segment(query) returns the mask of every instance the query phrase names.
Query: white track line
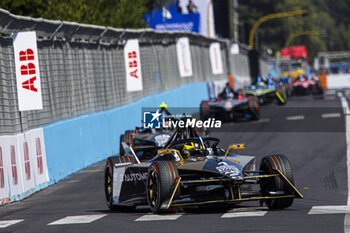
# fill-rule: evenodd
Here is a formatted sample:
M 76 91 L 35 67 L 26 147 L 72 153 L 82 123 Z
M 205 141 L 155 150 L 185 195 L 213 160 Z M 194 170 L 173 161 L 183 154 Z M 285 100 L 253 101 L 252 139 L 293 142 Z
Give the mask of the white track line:
M 320 116 L 323 118 L 337 118 L 341 117 L 341 114 L 339 113 L 325 113 Z
M 107 214 L 98 214 L 94 215 L 88 215 L 72 216 L 68 216 L 66 217 L 50 223 L 47 225 L 56 225 L 75 224 L 81 224 L 90 223 L 97 220 L 107 216 Z
M 345 128 L 346 126 L 345 132 L 347 148 L 347 175 L 348 189 L 347 206 L 350 206 L 350 158 L 350 135 L 349 137 L 350 129 L 350 116 L 349 114 L 350 112 L 347 100 L 341 92 L 336 93 L 340 99 L 342 107 L 343 107 L 345 122 Z M 350 215 L 346 213 L 344 220 L 344 231 L 345 233 L 349 233 L 350 231 Z
M 226 213 L 221 216 L 221 218 L 227 218 L 244 217 L 258 217 L 263 216 L 268 212 L 266 211 L 247 211 L 245 212 L 236 212 Z
M 328 95 L 332 95 L 336 94 L 336 91 L 334 90 L 327 90 L 325 94 Z
M 0 221 L 0 228 L 5 228 L 18 223 L 24 221 L 24 219 L 20 219 L 16 220 L 8 220 Z
M 350 139 L 349 135 L 350 131 L 350 112 L 348 104 L 346 99 L 342 93 L 340 92 L 338 92 L 338 96 L 340 99 L 342 107 L 344 112 L 345 122 L 346 129 L 345 132 L 347 147 L 347 168 L 348 186 L 348 195 L 347 204 L 349 207 L 350 203 Z
M 302 115 L 296 115 L 294 116 L 288 116 L 287 115 L 286 120 L 303 120 L 306 118 Z
M 136 221 L 155 221 L 172 220 L 177 220 L 180 216 L 181 218 L 182 214 L 178 214 L 164 215 L 150 214 L 146 214 L 148 215 L 144 215 L 135 220 Z
M 314 214 L 346 214 L 350 213 L 350 206 L 344 205 L 345 206 L 340 206 L 341 205 L 337 206 L 313 206 L 311 210 L 307 213 L 311 215 Z
M 253 121 L 252 123 L 263 123 L 270 122 L 270 119 L 268 118 L 261 118 L 261 119 L 257 121 Z

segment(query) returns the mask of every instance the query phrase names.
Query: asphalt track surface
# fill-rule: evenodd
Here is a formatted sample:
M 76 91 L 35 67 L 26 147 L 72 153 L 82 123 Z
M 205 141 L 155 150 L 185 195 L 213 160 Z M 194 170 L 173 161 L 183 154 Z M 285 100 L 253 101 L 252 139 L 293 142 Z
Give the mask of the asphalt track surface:
M 223 129 L 211 133 L 221 139 L 221 145 L 225 147 L 233 143 L 246 143 L 246 148 L 241 154 L 251 154 L 257 156 L 258 165 L 262 156 L 278 153 L 285 154 L 291 162 L 293 168 L 296 187 L 304 194 L 304 199 L 296 199 L 291 207 L 284 210 L 270 211 L 264 207 L 260 208 L 258 202 L 241 203 L 231 210 L 211 209 L 204 211 L 191 210 L 170 215 L 162 216 L 166 220 L 161 220 L 160 216 L 151 214 L 147 206 L 139 208 L 134 212 L 110 212 L 105 204 L 103 181 L 103 162 L 94 165 L 71 176 L 57 184 L 35 194 L 25 200 L 0 207 L 0 232 L 119 232 L 249 232 L 344 232 L 344 213 L 331 213 L 333 206 L 343 206 L 347 204 L 348 192 L 348 182 L 346 161 L 347 145 L 346 145 L 344 117 L 339 99 L 334 91 L 321 98 L 315 98 L 311 96 L 293 97 L 286 106 L 270 106 L 262 109 L 262 120 L 255 122 L 224 123 Z M 325 211 L 320 214 L 312 214 L 311 209 L 316 206 L 328 206 Z M 65 217 L 75 216 L 71 222 Z M 67 221 L 55 222 L 63 218 Z M 348 93 L 344 92 L 349 102 Z M 13 222 L 8 221 L 18 220 L 18 223 Z

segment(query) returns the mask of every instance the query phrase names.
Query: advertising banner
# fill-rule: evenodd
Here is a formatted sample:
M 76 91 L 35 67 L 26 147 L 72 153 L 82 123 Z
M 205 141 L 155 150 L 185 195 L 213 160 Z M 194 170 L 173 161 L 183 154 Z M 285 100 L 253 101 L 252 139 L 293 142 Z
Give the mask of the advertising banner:
M 217 42 L 210 44 L 209 52 L 210 56 L 210 60 L 211 64 L 212 72 L 214 75 L 221 74 L 223 73 L 223 66 L 220 47 L 220 44 Z
M 25 192 L 35 187 L 34 177 L 33 170 L 33 163 L 30 158 L 29 148 L 29 144 L 24 134 L 18 134 L 17 137 L 18 148 L 19 154 L 19 162 L 21 165 L 22 174 L 23 188 L 23 192 Z
M 47 166 L 45 148 L 43 130 L 42 128 L 40 128 L 32 130 L 25 134 L 29 144 L 29 150 L 30 160 L 33 167 L 32 169 L 35 180 L 35 185 L 39 185 L 49 181 L 48 171 Z
M 4 145 L 3 152 L 3 156 L 7 159 L 5 159 L 9 184 L 10 194 L 13 195 L 18 195 L 23 193 L 22 184 L 22 172 L 18 147 L 17 142 L 17 136 L 5 136 L 1 138 L 2 144 Z
M 17 87 L 18 102 L 20 111 L 34 110 L 43 109 L 42 98 L 40 76 L 38 54 L 37 47 L 36 34 L 33 30 L 29 32 L 19 32 L 13 34 L 13 43 L 15 58 L 16 77 Z
M 178 5 L 176 4 L 168 9 L 159 9 L 158 11 L 150 12 L 145 15 L 145 20 L 151 28 L 160 31 L 178 31 L 193 32 L 200 33 L 200 13 L 184 14 L 178 11 Z
M 130 39 L 132 40 L 127 40 L 127 41 L 124 47 L 125 71 L 126 69 L 126 84 L 127 90 L 128 92 L 141 91 L 143 90 L 142 80 L 141 65 L 140 59 L 139 44 L 137 39 Z
M 192 65 L 190 48 L 189 39 L 186 37 L 181 37 L 183 38 L 179 38 L 176 44 L 177 55 L 179 71 L 181 77 L 188 77 L 193 75 L 192 69 Z
M 216 37 L 215 32 L 214 22 L 213 1 L 211 0 L 179 0 L 178 7 L 178 8 L 181 12 L 183 16 L 188 16 L 198 14 L 200 15 L 200 25 L 199 30 L 200 34 L 213 38 Z
M 4 136 L 0 136 L 0 200 L 4 199 L 9 197 L 8 177 L 8 171 L 7 171 L 10 166 L 9 163 L 7 156 L 5 156 L 5 138 Z

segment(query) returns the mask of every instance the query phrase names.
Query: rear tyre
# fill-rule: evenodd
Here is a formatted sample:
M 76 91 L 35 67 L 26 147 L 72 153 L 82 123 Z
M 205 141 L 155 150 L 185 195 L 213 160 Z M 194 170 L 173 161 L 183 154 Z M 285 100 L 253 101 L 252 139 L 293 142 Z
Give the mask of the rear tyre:
M 205 120 L 208 119 L 209 115 L 210 107 L 208 103 L 208 101 L 202 101 L 200 105 L 200 118 L 201 120 Z
M 252 120 L 259 120 L 261 116 L 260 115 L 260 109 L 258 97 L 250 95 L 252 96 L 248 96 L 248 102 L 249 112 L 250 112 L 252 116 L 251 117 Z
M 113 178 L 114 168 L 113 170 L 114 165 L 120 163 L 124 163 L 124 161 L 127 161 L 131 163 L 135 163 L 135 159 L 132 158 L 132 156 L 112 156 L 107 159 L 104 171 L 104 181 L 105 195 L 106 201 L 108 208 L 112 211 L 118 211 L 116 210 L 123 211 L 131 211 L 135 210 L 135 206 L 125 206 L 115 205 L 113 202 Z
M 280 105 L 285 105 L 287 103 L 287 99 L 286 94 L 283 90 L 283 88 L 277 88 L 275 93 L 276 97 L 277 104 Z
M 125 131 L 125 142 L 130 146 L 134 145 L 133 144 L 133 131 L 129 130 Z
M 278 170 L 294 185 L 294 179 L 292 169 L 289 161 L 286 156 L 282 155 L 272 155 L 264 157 L 261 161 L 260 168 L 261 172 L 262 170 L 266 174 L 273 174 L 273 169 Z M 278 177 L 270 177 L 272 178 L 262 179 L 260 185 L 263 196 L 269 196 L 269 192 L 274 192 L 283 191 L 285 195 L 292 194 L 293 190 L 289 185 L 284 183 L 282 179 Z M 269 209 L 281 209 L 286 208 L 292 205 L 294 198 L 281 198 L 277 199 L 273 199 L 265 201 Z
M 176 182 L 179 176 L 178 171 L 173 161 L 156 161 L 149 167 L 148 171 L 148 175 L 146 183 L 146 188 L 147 200 L 150 208 L 152 212 L 156 214 L 161 212 L 161 207 L 164 201 L 168 200 L 171 196 L 173 192 L 176 185 Z

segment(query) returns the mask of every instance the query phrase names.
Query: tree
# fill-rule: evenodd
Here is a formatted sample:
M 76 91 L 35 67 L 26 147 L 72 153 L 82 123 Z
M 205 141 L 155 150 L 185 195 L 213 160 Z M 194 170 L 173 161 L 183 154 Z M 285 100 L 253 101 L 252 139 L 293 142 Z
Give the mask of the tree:
M 138 28 L 147 27 L 143 19 L 145 13 L 149 10 L 148 7 L 150 0 L 98 0 L 100 1 L 92 0 L 15 0 L 17 1 L 9 0 L 2 0 L 0 3 L 0 8 L 7 10 L 14 14 L 19 15 L 29 16 L 37 18 L 39 17 L 56 20 L 75 21 L 73 22 L 92 24 L 121 28 Z

